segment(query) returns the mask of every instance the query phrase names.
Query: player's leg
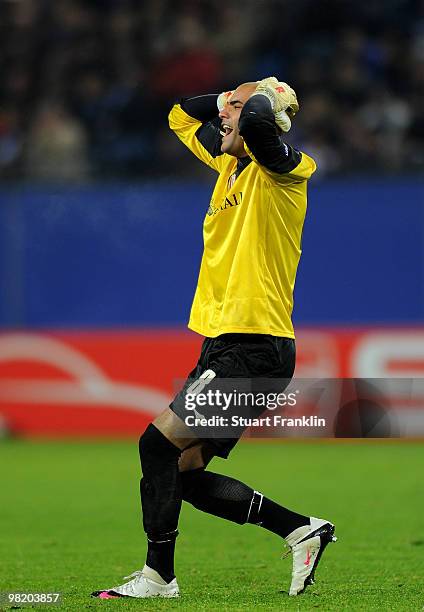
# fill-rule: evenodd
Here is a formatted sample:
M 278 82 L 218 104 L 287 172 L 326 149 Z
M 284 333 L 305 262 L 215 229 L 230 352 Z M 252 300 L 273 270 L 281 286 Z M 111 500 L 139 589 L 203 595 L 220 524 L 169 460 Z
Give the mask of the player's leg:
M 142 570 L 135 572 L 128 583 L 106 590 L 95 591 L 92 595 L 96 597 L 105 598 L 124 596 L 142 598 L 154 596 L 175 597 L 180 595 L 174 572 L 174 557 L 175 541 L 178 534 L 177 528 L 182 499 L 181 481 L 178 464 L 182 451 L 194 445 L 198 441 L 195 433 L 185 425 L 183 418 L 185 389 L 179 392 L 171 405 L 172 410 L 168 408 L 148 426 L 139 441 L 140 458 L 143 474 L 140 484 L 140 492 L 144 527 L 148 541 L 148 546 L 146 562 Z M 186 387 L 205 370 L 202 361 L 210 343 L 210 339 L 205 339 L 198 363 L 187 379 Z M 179 417 L 176 409 L 177 405 L 181 413 Z
M 280 505 L 242 482 L 227 476 L 204 470 L 214 454 L 213 446 L 207 442 L 202 442 L 182 453 L 179 463 L 181 473 L 182 499 L 202 511 L 239 524 L 255 524 L 274 533 L 284 539 L 293 553 L 293 568 L 290 595 L 298 595 L 309 584 L 313 583 L 315 569 L 326 546 L 333 538 L 334 526 L 328 521 L 302 515 Z
M 174 571 L 174 550 L 182 498 L 182 488 L 178 462 L 183 450 L 198 442 L 192 433 L 171 410 L 167 409 L 151 424 L 146 429 L 140 439 L 139 446 L 143 477 L 140 483 L 141 500 L 143 515 L 143 524 L 148 540 L 147 558 L 143 569 L 129 576 L 129 582 L 111 589 L 96 591 L 92 595 L 99 598 L 127 597 L 144 598 L 153 596 L 176 597 L 179 593 Z
M 175 541 L 178 534 L 178 522 L 182 499 L 182 486 L 178 464 L 182 451 L 190 447 L 198 441 L 192 433 L 175 413 L 168 408 L 148 427 L 140 439 L 139 447 L 141 464 L 143 476 L 140 482 L 140 491 L 143 519 L 143 525 L 147 536 L 148 544 L 146 566 L 157 573 L 167 584 L 175 578 L 174 565 L 174 557 Z
M 178 465 L 181 476 L 182 477 L 184 473 L 200 470 L 204 470 L 216 454 L 213 446 L 206 441 L 199 441 L 183 451 L 180 457 Z M 183 493 L 184 491 L 184 485 L 183 487 Z
M 201 468 L 181 472 L 182 494 L 182 499 L 200 510 L 242 525 L 246 523 L 256 524 L 276 534 L 282 538 L 285 538 L 296 529 L 305 525 L 309 525 L 309 517 L 297 513 L 278 504 L 239 480 Z
M 267 498 L 239 480 L 220 474 L 204 470 L 216 453 L 212 444 L 207 441 L 202 441 L 182 453 L 179 462 L 179 466 L 182 489 L 182 499 L 202 511 L 239 524 L 249 523 L 258 525 L 284 538 L 298 528 L 309 524 L 309 518 L 286 508 Z

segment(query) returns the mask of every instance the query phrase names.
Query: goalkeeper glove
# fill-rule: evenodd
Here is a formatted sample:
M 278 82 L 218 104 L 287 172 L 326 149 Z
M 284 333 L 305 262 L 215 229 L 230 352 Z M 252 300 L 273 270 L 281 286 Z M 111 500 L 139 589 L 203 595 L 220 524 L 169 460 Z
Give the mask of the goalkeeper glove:
M 291 120 L 298 111 L 299 107 L 296 94 L 290 86 L 283 82 L 279 82 L 276 77 L 269 77 L 259 81 L 256 91 L 251 95 L 264 95 L 270 100 L 271 106 L 275 116 L 275 121 L 282 131 L 287 132 L 291 129 Z
M 230 91 L 223 92 L 218 96 L 217 101 L 217 106 L 220 113 L 224 108 L 229 98 L 233 93 L 234 92 L 230 90 Z

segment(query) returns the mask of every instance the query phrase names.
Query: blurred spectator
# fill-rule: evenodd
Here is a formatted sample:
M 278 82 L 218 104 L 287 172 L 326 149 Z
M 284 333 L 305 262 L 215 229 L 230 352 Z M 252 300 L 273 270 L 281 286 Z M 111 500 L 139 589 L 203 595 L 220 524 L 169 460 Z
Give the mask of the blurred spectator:
M 0 108 L 0 178 L 5 179 L 12 179 L 19 176 L 23 145 L 23 137 L 18 110 L 12 108 Z
M 194 168 L 167 130 L 167 113 L 170 103 L 179 97 L 232 87 L 241 82 L 275 74 L 297 90 L 301 108 L 288 139 L 317 157 L 321 175 L 360 172 L 379 173 L 421 172 L 424 168 L 424 0 L 368 0 L 365 4 L 335 0 L 266 0 L 229 0 L 224 3 L 206 0 L 36 0 L 0 0 L 0 179 L 39 178 L 55 180 L 98 178 L 141 178 L 164 175 L 183 176 Z M 46 99 L 64 100 L 61 106 L 39 106 Z M 25 164 L 21 151 L 25 141 Z M 68 162 L 58 164 L 59 155 Z
M 63 107 L 57 103 L 44 102 L 36 114 L 29 132 L 26 144 L 25 162 L 26 176 L 30 179 L 38 181 L 52 181 L 77 183 L 87 179 L 89 175 L 89 168 L 87 156 L 87 141 L 85 133 L 78 121 L 67 114 Z
M 149 84 L 158 98 L 167 101 L 171 101 L 185 95 L 192 95 L 202 91 L 216 91 L 222 77 L 222 67 L 221 62 L 216 52 L 210 46 L 206 32 L 198 19 L 191 15 L 186 14 L 177 18 L 174 27 L 174 34 L 169 43 L 168 48 L 165 53 L 157 58 L 152 67 L 150 80 Z
M 367 131 L 375 135 L 377 140 L 377 145 L 381 153 L 381 159 L 384 166 L 389 169 L 400 170 L 405 157 L 405 153 L 402 149 L 402 145 L 405 140 L 406 133 L 411 124 L 412 116 L 411 108 L 407 101 L 386 91 L 387 90 L 377 88 L 371 92 L 369 97 L 365 104 L 359 108 L 358 117 Z

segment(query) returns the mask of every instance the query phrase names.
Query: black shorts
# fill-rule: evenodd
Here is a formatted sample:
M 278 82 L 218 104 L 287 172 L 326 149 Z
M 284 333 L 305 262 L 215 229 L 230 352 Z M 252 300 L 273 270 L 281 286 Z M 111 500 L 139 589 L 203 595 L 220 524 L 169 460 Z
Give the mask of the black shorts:
M 286 388 L 293 376 L 295 365 L 295 340 L 288 338 L 257 334 L 239 334 L 233 333 L 221 335 L 215 338 L 205 338 L 197 365 L 190 373 L 182 389 L 169 406 L 181 420 L 186 421 L 187 411 L 185 400 L 188 389 L 208 370 L 212 370 L 218 380 L 238 379 L 237 389 L 242 386 L 243 379 L 258 384 L 261 379 L 266 381 L 269 388 L 270 379 L 278 379 L 278 388 L 280 392 Z M 204 434 L 200 437 L 213 446 L 214 454 L 226 459 L 244 431 L 245 427 L 235 433 L 231 430 L 231 437 L 225 437 L 225 433 L 217 437 L 213 435 Z M 262 408 L 256 415 L 257 416 L 266 409 Z M 192 430 L 195 437 L 197 430 Z

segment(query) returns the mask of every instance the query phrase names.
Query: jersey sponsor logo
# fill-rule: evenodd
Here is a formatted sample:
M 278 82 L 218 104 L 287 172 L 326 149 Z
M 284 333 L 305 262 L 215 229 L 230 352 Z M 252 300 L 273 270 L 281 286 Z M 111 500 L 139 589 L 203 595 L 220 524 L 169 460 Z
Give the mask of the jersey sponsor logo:
M 237 177 L 237 173 L 235 171 L 229 178 L 227 184 L 227 190 L 229 191 L 233 186 L 235 182 Z
M 218 213 L 227 209 L 233 208 L 241 204 L 243 195 L 241 191 L 240 193 L 230 195 L 225 197 L 219 205 L 215 205 L 213 198 L 211 201 L 207 213 L 208 216 L 212 216 Z

